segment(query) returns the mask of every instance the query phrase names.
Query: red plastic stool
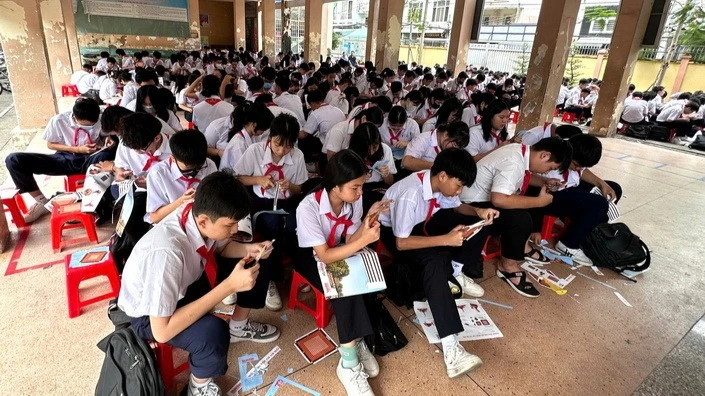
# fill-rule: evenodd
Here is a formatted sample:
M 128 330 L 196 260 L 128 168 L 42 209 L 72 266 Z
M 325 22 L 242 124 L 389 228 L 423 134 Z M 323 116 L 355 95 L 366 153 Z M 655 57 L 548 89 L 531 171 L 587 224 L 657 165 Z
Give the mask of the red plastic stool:
M 496 258 L 501 256 L 501 242 L 497 242 L 497 250 L 491 253 L 488 253 L 488 249 L 490 245 L 490 241 L 492 240 L 492 236 L 488 236 L 485 244 L 482 251 L 483 253 L 483 260 L 487 260 Z
M 64 85 L 62 85 L 62 97 L 73 96 L 71 97 L 76 97 L 80 96 L 80 94 L 76 85 L 68 84 Z
M 65 192 L 74 192 L 83 187 L 85 179 L 85 174 L 76 174 L 74 175 L 68 175 L 64 176 L 64 188 Z
M 575 113 L 568 112 L 564 112 L 562 118 L 561 117 L 561 122 L 569 123 L 573 123 L 575 120 Z
M 542 239 L 548 241 L 553 238 L 560 237 L 563 233 L 569 223 L 569 219 L 563 219 L 563 226 L 559 226 L 555 224 L 557 217 L 545 215 L 543 218 L 543 222 L 541 231 L 541 235 Z
M 674 138 L 676 136 L 677 130 L 676 128 L 671 128 L 669 131 L 668 142 L 671 142 Z
M 560 114 L 560 112 L 558 108 L 555 108 L 554 113 L 554 118 L 559 116 Z
M 17 228 L 22 228 L 26 226 L 24 219 L 24 214 L 28 211 L 25 204 L 24 200 L 17 190 L 13 190 L 12 195 L 8 194 L 2 196 L 2 203 L 4 212 L 10 212 L 12 220 Z
M 288 308 L 292 310 L 300 308 L 315 318 L 317 327 L 321 328 L 325 328 L 328 324 L 333 313 L 329 301 L 326 300 L 324 294 L 313 286 L 302 276 L 297 271 L 293 271 L 293 275 L 288 304 Z M 309 285 L 315 293 L 316 305 L 315 310 L 298 300 L 298 293 L 300 285 Z
M 61 251 L 62 244 L 73 244 L 83 242 L 87 239 L 89 241 L 98 244 L 98 239 L 95 224 L 95 218 L 93 214 L 81 212 L 81 203 L 74 203 L 67 205 L 54 205 L 50 221 L 51 225 L 52 248 L 57 252 Z M 86 231 L 87 237 L 80 237 L 62 241 L 62 230 L 67 229 L 78 228 L 83 227 Z M 73 221 L 78 222 L 77 224 L 66 224 Z
M 509 122 L 512 123 L 516 124 L 518 122 L 519 116 L 520 114 L 518 113 L 520 112 L 512 111 L 511 110 L 509 118 Z
M 624 135 L 626 135 L 630 125 L 629 123 L 623 122 L 622 125 L 622 127 L 617 130 L 617 134 Z
M 167 392 L 173 390 L 175 385 L 175 377 L 181 373 L 189 369 L 189 363 L 187 361 L 176 367 L 174 366 L 173 351 L 173 347 L 169 345 L 155 342 L 150 342 L 151 345 L 154 350 L 158 366 Z
M 69 318 L 74 318 L 80 315 L 81 308 L 100 301 L 117 297 L 120 289 L 120 280 L 119 275 L 108 246 L 102 246 L 97 248 L 86 250 L 76 252 L 65 256 L 65 264 L 68 310 Z M 83 301 L 80 300 L 79 289 L 82 281 L 98 277 L 99 276 L 107 276 L 111 286 L 111 291 L 102 295 Z

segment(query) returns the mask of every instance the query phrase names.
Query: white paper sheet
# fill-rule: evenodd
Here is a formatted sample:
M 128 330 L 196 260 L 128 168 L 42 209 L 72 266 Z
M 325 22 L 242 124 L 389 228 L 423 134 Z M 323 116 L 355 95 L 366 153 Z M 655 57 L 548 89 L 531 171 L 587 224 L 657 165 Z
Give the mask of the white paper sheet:
M 479 302 L 474 299 L 460 299 L 455 300 L 463 327 L 463 331 L 457 334 L 458 341 L 468 341 L 497 338 L 503 337 L 503 335 Z M 426 336 L 430 343 L 441 343 L 440 338 L 434 320 L 427 302 L 415 301 L 414 308 L 418 320 Z

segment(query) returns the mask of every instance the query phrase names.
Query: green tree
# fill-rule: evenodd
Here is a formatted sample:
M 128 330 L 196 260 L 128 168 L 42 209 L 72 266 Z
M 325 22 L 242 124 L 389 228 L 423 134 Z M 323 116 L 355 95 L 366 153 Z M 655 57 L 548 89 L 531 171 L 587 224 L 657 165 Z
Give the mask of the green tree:
M 587 19 L 591 21 L 596 21 L 601 26 L 599 27 L 604 27 L 608 19 L 613 18 L 617 16 L 617 10 L 613 9 L 602 6 L 592 7 L 586 8 L 584 16 Z
M 705 24 L 705 11 L 703 7 L 702 1 L 688 0 L 677 10 L 673 13 L 676 24 L 682 24 L 682 29 L 677 41 L 681 45 L 687 45 L 698 46 L 705 45 L 705 30 L 702 29 Z M 677 4 L 679 2 L 673 2 Z
M 332 37 L 332 48 L 335 50 L 339 48 L 341 46 L 342 42 L 342 33 L 338 32 L 333 32 Z
M 577 83 L 579 79 L 582 66 L 582 60 L 577 55 L 577 48 L 575 44 L 571 48 L 569 54 L 564 75 L 565 78 L 566 76 L 569 80 L 569 85 L 573 86 Z
M 519 74 L 524 75 L 527 73 L 528 66 L 530 57 L 530 55 L 528 51 L 529 47 L 528 48 L 528 43 L 522 43 L 522 51 L 519 57 L 515 59 L 514 64 L 514 71 Z

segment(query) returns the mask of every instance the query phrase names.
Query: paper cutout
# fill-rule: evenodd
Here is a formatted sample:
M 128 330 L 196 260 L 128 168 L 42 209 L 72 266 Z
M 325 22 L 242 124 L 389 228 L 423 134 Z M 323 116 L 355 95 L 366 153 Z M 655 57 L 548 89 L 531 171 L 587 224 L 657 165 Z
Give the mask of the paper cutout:
M 286 314 L 282 314 L 284 315 L 281 315 L 280 319 L 283 321 L 286 321 L 284 322 L 288 321 L 288 316 Z
M 533 244 L 532 242 L 532 246 L 541 250 L 542 254 L 550 260 L 558 260 L 563 262 L 568 265 L 573 266 L 574 262 L 572 258 L 561 254 L 559 251 L 552 249 L 547 246 L 548 242 L 544 240 L 542 240 L 540 245 Z
M 308 363 L 312 363 L 314 364 L 322 360 L 336 352 L 338 346 L 326 332 L 322 328 L 317 328 L 304 335 L 295 340 L 294 344 L 297 349 L 302 355 Z
M 276 346 L 265 355 L 262 359 L 257 362 L 257 364 L 248 371 L 246 375 L 248 376 L 253 374 L 256 372 L 264 371 L 268 367 L 269 363 L 281 350 L 279 346 Z M 227 396 L 237 396 L 239 392 L 243 385 L 241 381 L 239 381 L 227 392 Z
M 520 266 L 529 273 L 537 277 L 539 281 L 544 280 L 548 283 L 547 286 L 555 290 L 551 285 L 555 286 L 560 289 L 564 289 L 570 282 L 576 278 L 572 274 L 565 278 L 561 278 L 556 275 L 550 270 L 546 270 L 539 266 L 533 263 L 525 262 Z
M 502 304 L 488 300 L 478 298 L 477 301 L 484 303 L 493 305 L 501 307 L 507 309 L 513 309 L 513 307 L 508 305 Z
M 600 284 L 613 290 L 617 290 L 617 289 L 605 283 L 586 275 L 578 271 L 576 271 L 577 274 L 588 279 L 592 280 L 592 281 Z
M 604 275 L 597 267 L 593 265 L 592 267 L 591 265 L 591 268 L 596 274 L 600 276 L 604 276 Z
M 638 275 L 642 274 L 651 270 L 651 266 L 643 271 L 635 271 L 625 270 L 621 271 L 621 275 L 622 275 L 632 280 Z
M 479 302 L 474 299 L 460 299 L 455 301 L 463 327 L 463 331 L 457 334 L 458 341 L 469 341 L 496 338 L 501 338 L 503 335 Z M 429 343 L 441 343 L 440 338 L 427 302 L 414 301 L 414 309 L 418 319 Z
M 611 196 L 612 200 L 608 200 L 608 209 L 607 214 L 609 222 L 612 223 L 618 219 L 621 215 L 616 203 L 616 197 L 612 197 Z M 604 197 L 602 191 L 596 186 L 589 192 L 603 197 Z
M 89 266 L 95 264 L 104 262 L 109 256 L 109 246 L 100 246 L 95 248 L 86 250 L 79 251 L 72 254 L 70 259 L 69 266 L 71 268 L 77 268 Z
M 96 165 L 92 165 L 87 172 L 83 187 L 82 212 L 90 213 L 95 211 L 105 193 L 109 190 L 114 178 L 111 172 L 101 172 L 99 167 Z
M 238 364 L 240 376 L 240 381 L 242 384 L 242 390 L 246 392 L 262 384 L 263 384 L 263 376 L 257 372 L 250 374 L 248 372 L 248 368 L 251 366 L 253 369 L 255 364 L 259 359 L 258 355 L 254 354 L 248 354 L 238 358 Z
M 626 299 L 626 298 L 622 296 L 619 292 L 615 291 L 614 292 L 614 293 L 623 304 L 629 307 L 633 307 Z
M 268 390 L 265 396 L 273 396 L 277 395 L 281 390 L 281 395 L 288 395 L 294 393 L 292 387 L 297 389 L 300 391 L 313 396 L 320 396 L 320 393 L 313 390 L 303 385 L 285 377 L 279 375 L 274 381 Z M 296 394 L 300 394 L 300 392 L 296 392 Z

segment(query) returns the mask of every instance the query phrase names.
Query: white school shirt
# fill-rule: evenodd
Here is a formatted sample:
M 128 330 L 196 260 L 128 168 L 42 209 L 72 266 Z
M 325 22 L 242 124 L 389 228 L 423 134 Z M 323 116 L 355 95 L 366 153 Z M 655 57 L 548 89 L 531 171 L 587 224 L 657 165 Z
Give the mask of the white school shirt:
M 129 317 L 140 317 L 144 316 L 169 317 L 176 311 L 178 301 L 185 296 L 187 288 L 201 277 L 204 271 L 205 261 L 196 250 L 202 246 L 209 250 L 216 245 L 212 240 L 204 241 L 192 214 L 188 213 L 183 228 L 180 223 L 185 204 L 167 216 L 138 241 L 126 263 L 123 273 L 118 305 Z
M 134 175 L 139 175 L 146 174 L 155 165 L 159 162 L 166 161 L 170 158 L 171 154 L 167 135 L 162 134 L 162 145 L 154 152 L 153 156 L 159 160 L 153 163 L 147 168 L 149 156 L 146 154 L 141 154 L 134 150 L 123 145 L 122 140 L 118 145 L 116 152 L 115 160 L 114 164 L 116 168 L 128 169 L 132 171 Z M 146 190 L 138 187 L 136 191 L 146 191 Z
M 463 85 L 458 84 L 457 79 L 451 79 L 451 80 L 445 83 L 445 90 L 452 94 L 454 94 L 458 92 L 464 85 L 464 82 Z
M 437 125 L 438 119 L 437 115 L 433 117 L 428 119 L 424 122 L 421 132 L 427 132 L 435 130 Z
M 138 87 L 135 81 L 130 81 L 124 86 L 123 90 L 123 94 L 120 106 L 127 108 L 128 104 L 136 99 L 136 95 Z
M 183 128 L 181 125 L 180 121 L 176 115 L 172 110 L 168 109 L 167 110 L 167 111 L 169 115 L 168 121 L 166 122 L 171 129 L 175 132 L 177 132 L 183 130 Z M 158 118 L 160 117 L 155 117 Z
M 349 108 L 349 104 L 344 93 L 340 92 L 340 91 L 337 87 L 330 90 L 327 94 L 325 99 L 325 103 L 338 108 L 344 115 L 348 113 Z
M 393 185 L 385 192 L 384 199 L 393 199 L 389 212 L 380 214 L 379 219 L 381 225 L 392 228 L 394 235 L 399 238 L 408 238 L 416 225 L 426 220 L 431 204 L 431 199 L 435 198 L 437 204 L 433 209 L 433 215 L 440 209 L 455 208 L 461 205 L 459 197 L 447 197 L 439 192 L 433 193 L 431 186 L 431 174 L 430 170 L 415 172 Z
M 134 67 L 134 61 L 132 57 L 128 56 L 123 56 L 121 60 L 121 68 L 124 69 L 133 69 Z
M 84 94 L 91 90 L 95 84 L 99 77 L 92 73 L 90 73 L 85 75 L 78 80 L 77 87 L 79 93 Z
M 397 169 L 394 160 L 392 149 L 385 143 L 381 143 L 383 154 L 381 161 L 386 161 L 386 165 L 388 168 L 390 174 L 397 174 Z M 382 176 L 378 171 L 373 170 L 369 177 L 365 182 L 366 183 L 380 182 L 384 181 Z
M 349 120 L 353 119 L 356 116 L 361 112 L 377 105 L 371 102 L 368 102 L 354 107 L 349 113 L 346 119 Z
M 651 100 L 647 102 L 648 115 L 651 116 L 655 114 L 657 110 L 658 103 L 654 100 Z
M 293 117 L 296 118 L 296 114 L 290 110 L 276 105 L 276 104 L 271 103 L 266 105 L 267 109 L 271 112 L 274 118 L 282 114 L 285 114 Z
M 329 132 L 325 143 L 324 152 L 331 151 L 336 153 L 349 147 L 351 136 L 355 129 L 355 120 L 351 120 L 347 121 L 343 121 L 335 125 Z
M 163 161 L 156 164 L 151 167 L 147 175 L 147 191 L 146 214 L 152 213 L 164 206 L 176 201 L 185 193 L 188 188 L 197 188 L 198 184 L 207 176 L 217 171 L 217 167 L 213 161 L 208 158 L 198 173 L 194 178 L 186 178 L 179 169 L 172 156 L 167 161 Z
M 428 100 L 426 100 L 423 105 L 418 108 L 415 113 L 413 118 L 424 120 L 428 119 L 434 116 L 437 110 L 437 109 L 432 108 L 428 102 Z
M 576 86 L 571 89 L 570 89 L 566 100 L 571 100 L 572 103 L 577 103 L 579 98 L 581 94 L 581 88 L 578 86 Z M 565 106 L 568 106 L 567 102 Z
M 418 123 L 412 119 L 408 117 L 398 136 L 396 134 L 392 142 L 392 133 L 389 128 L 389 124 L 388 117 L 385 117 L 384 121 L 379 130 L 382 142 L 392 147 L 398 141 L 410 142 L 421 133 Z
M 683 113 L 684 105 L 681 103 L 677 103 L 669 106 L 665 106 L 661 111 L 657 117 L 657 122 L 668 122 L 673 121 L 679 118 Z
M 564 104 L 568 98 L 570 94 L 570 90 L 564 85 L 561 85 L 559 91 L 556 101 L 556 106 Z
M 110 79 L 109 78 L 107 75 L 104 75 L 100 76 L 95 80 L 91 89 L 99 91 L 102 84 L 106 79 Z
M 73 73 L 70 78 L 70 83 L 73 85 L 78 85 L 78 82 L 85 76 L 92 74 L 83 70 L 80 70 Z
M 462 101 L 464 101 L 469 100 L 471 96 L 473 93 L 473 91 L 468 89 L 467 87 L 463 87 L 458 89 L 456 94 L 456 98 Z
M 295 114 L 299 124 L 300 129 L 305 125 L 306 121 L 303 110 L 303 105 L 300 98 L 296 95 L 293 95 L 288 92 L 283 92 L 282 94 L 274 98 L 273 101 L 277 106 L 287 109 L 291 111 Z
M 522 155 L 522 145 L 517 143 L 504 146 L 487 155 L 477 162 L 477 175 L 474 183 L 469 187 L 464 187 L 460 197 L 462 202 L 491 202 L 491 193 L 495 192 L 507 195 L 518 194 L 521 190 L 525 173 L 529 168 L 529 163 L 530 147 L 526 146 L 525 153 Z
M 212 121 L 204 133 L 209 148 L 216 148 L 222 150 L 228 145 L 228 134 L 232 127 L 231 116 L 228 116 L 219 118 Z
M 235 134 L 228 143 L 224 149 L 220 164 L 220 170 L 227 169 L 233 169 L 248 147 L 254 143 L 253 138 L 244 129 Z
M 227 116 L 228 116 L 235 110 L 233 105 L 222 100 L 217 96 L 212 96 L 199 103 L 193 107 L 193 112 L 192 123 L 200 130 L 205 131 L 213 120 Z
M 648 115 L 648 106 L 647 102 L 640 98 L 632 98 L 626 100 L 624 106 L 621 118 L 625 121 L 629 123 L 638 123 L 644 120 Z
M 535 144 L 539 141 L 543 139 L 551 136 L 551 130 L 552 124 L 548 123 L 545 127 L 543 126 L 537 126 L 528 130 L 521 136 L 522 140 L 521 142 L 526 145 L 531 146 Z
M 408 93 L 408 91 L 402 89 L 402 91 L 398 92 L 396 96 L 391 90 L 387 91 L 385 95 L 391 100 L 393 105 L 397 105 Z
M 553 170 L 540 175 L 550 179 L 556 179 L 564 181 L 565 185 L 558 190 L 579 186 L 583 171 L 578 172 L 572 169 L 568 169 L 562 172 L 557 170 Z
M 50 120 L 46 127 L 42 138 L 47 142 L 61 144 L 74 147 L 88 144 L 95 143 L 100 139 L 101 128 L 100 118 L 92 128 L 81 127 L 73 119 L 71 110 L 54 116 Z
M 142 58 L 142 62 L 144 63 L 144 67 L 147 68 L 154 68 L 155 66 L 152 57 L 147 56 Z
M 302 130 L 309 134 L 316 135 L 316 132 L 318 132 L 317 136 L 323 144 L 321 152 L 325 153 L 325 145 L 328 133 L 336 124 L 345 121 L 346 118 L 342 111 L 336 107 L 324 104 L 322 106 L 310 113 L 307 121 Z
M 177 62 L 172 65 L 171 70 L 171 74 L 174 75 L 182 75 L 186 76 L 190 74 L 192 71 L 192 66 L 185 62 L 183 66 L 182 66 Z
M 108 65 L 108 59 L 106 58 L 103 58 L 99 59 L 96 66 L 95 65 L 95 70 L 100 71 L 108 72 L 108 68 L 107 63 Z
M 420 134 L 410 142 L 406 149 L 405 156 L 410 156 L 422 160 L 430 162 L 434 162 L 436 157 L 441 150 L 442 149 L 438 146 L 437 131 L 434 130 L 429 132 L 424 132 Z
M 278 171 L 270 168 L 270 164 L 282 168 L 283 179 L 290 181 L 293 184 L 300 185 L 308 179 L 308 173 L 306 169 L 304 156 L 301 150 L 294 148 L 277 163 L 273 163 L 271 148 L 269 146 L 269 141 L 255 143 L 248 147 L 233 168 L 235 175 L 254 176 L 264 176 L 269 169 L 267 174 L 271 175 L 273 180 L 277 181 L 282 179 Z M 271 188 L 263 191 L 261 185 L 253 185 L 252 188 L 254 193 L 261 198 L 265 198 L 274 199 L 275 189 Z M 288 192 L 279 196 L 280 199 L 286 199 L 291 196 Z
M 310 247 L 314 247 L 326 244 L 333 228 L 335 222 L 329 219 L 325 214 L 330 213 L 335 216 L 331 208 L 327 191 L 323 189 L 320 196 L 320 204 L 316 199 L 316 192 L 312 193 L 306 196 L 299 205 L 296 211 L 297 227 L 297 237 L 300 247 L 305 248 Z M 351 204 L 345 202 L 339 216 L 341 216 L 353 222 L 347 229 L 346 236 L 354 234 L 361 225 L 362 212 L 363 212 L 362 200 L 361 198 Z M 344 226 L 340 225 L 335 229 L 335 246 L 341 244 Z
M 482 126 L 479 124 L 470 128 L 469 135 L 469 142 L 465 149 L 467 151 L 474 157 L 475 156 L 486 153 L 496 148 L 499 144 L 494 136 L 491 135 L 489 141 L 485 141 L 483 137 L 483 131 Z
M 109 78 L 105 78 L 101 83 L 99 87 L 99 95 L 100 99 L 104 101 L 109 99 L 118 95 L 117 90 L 117 86 L 115 82 Z
M 475 105 L 471 103 L 471 105 L 463 109 L 461 117 L 461 121 L 465 123 L 470 127 L 472 127 L 479 124 L 480 118 L 477 112 Z

